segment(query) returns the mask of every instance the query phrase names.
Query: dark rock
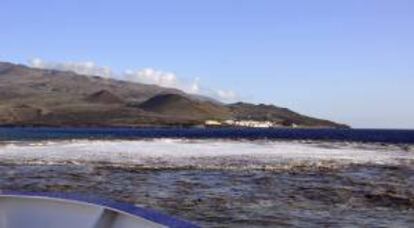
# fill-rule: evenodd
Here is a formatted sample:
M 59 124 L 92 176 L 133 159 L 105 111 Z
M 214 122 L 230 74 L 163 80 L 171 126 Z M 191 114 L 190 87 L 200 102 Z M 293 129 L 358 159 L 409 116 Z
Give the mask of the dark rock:
M 107 90 L 101 90 L 99 91 L 94 93 L 90 95 L 86 98 L 86 101 L 93 103 L 114 104 L 117 104 L 124 103 L 124 102 L 121 98 L 116 95 L 112 93 Z

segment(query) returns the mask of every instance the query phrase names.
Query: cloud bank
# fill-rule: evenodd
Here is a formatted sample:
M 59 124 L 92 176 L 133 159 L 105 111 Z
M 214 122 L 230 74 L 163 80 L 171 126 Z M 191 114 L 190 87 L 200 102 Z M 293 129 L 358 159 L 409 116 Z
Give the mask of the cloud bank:
M 189 81 L 184 80 L 172 72 L 164 71 L 152 68 L 148 68 L 137 70 L 126 70 L 120 74 L 116 74 L 110 67 L 104 66 L 98 66 L 94 61 L 76 62 L 53 62 L 45 61 L 39 58 L 35 58 L 28 61 L 31 67 L 42 69 L 50 69 L 68 71 L 72 71 L 76 73 L 86 75 L 101 76 L 107 78 L 111 78 L 141 83 L 158 85 L 159 86 L 179 89 L 187 93 L 209 96 L 224 102 L 233 102 L 237 100 L 238 96 L 235 92 L 230 90 L 214 89 L 208 88 L 200 85 L 200 78 L 196 77 Z
M 196 94 L 200 94 L 199 78 L 194 79 L 189 83 L 179 79 L 175 73 L 158 70 L 151 68 L 145 68 L 145 69 L 134 71 L 130 70 L 126 70 L 123 75 L 123 78 L 128 81 L 143 83 L 148 84 L 153 84 L 164 87 L 176 88 L 184 91 L 188 93 Z
M 90 61 L 80 62 L 53 62 L 45 61 L 39 58 L 35 58 L 30 60 L 29 61 L 29 65 L 35 68 L 46 69 L 50 69 L 66 71 L 72 71 L 79 74 L 88 75 L 107 77 L 113 77 L 114 75 L 112 71 L 109 67 L 103 67 L 97 66 L 94 62 Z

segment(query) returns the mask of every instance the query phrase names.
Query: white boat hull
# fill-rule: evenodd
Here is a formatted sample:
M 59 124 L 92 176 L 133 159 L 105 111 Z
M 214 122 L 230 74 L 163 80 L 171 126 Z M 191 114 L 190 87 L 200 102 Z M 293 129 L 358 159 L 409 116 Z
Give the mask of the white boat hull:
M 130 205 L 116 203 L 115 208 L 105 202 L 100 204 L 96 204 L 79 200 L 68 199 L 68 197 L 64 198 L 50 197 L 45 194 L 41 195 L 15 194 L 0 194 L 0 228 L 129 228 L 146 227 L 150 228 L 173 227 L 195 227 L 194 225 L 174 219 L 170 217 Z

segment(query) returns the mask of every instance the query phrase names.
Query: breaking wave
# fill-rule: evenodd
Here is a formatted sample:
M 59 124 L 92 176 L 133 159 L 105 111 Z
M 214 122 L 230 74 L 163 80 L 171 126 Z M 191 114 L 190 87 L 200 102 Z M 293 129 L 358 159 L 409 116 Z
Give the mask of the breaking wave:
M 412 146 L 406 146 L 337 142 L 281 141 L 206 140 L 164 139 L 155 139 L 151 140 L 75 140 L 31 142 L 7 142 L 0 146 L 0 158 L 3 163 L 34 164 L 104 164 L 114 166 L 130 167 L 146 169 L 243 169 L 252 170 L 256 169 L 267 170 L 299 168 L 334 168 L 353 164 L 395 165 L 414 164 L 414 152 Z

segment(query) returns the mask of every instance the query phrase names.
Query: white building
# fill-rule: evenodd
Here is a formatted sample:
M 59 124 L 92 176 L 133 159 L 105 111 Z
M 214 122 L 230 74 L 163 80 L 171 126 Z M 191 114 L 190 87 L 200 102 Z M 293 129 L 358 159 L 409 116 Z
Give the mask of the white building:
M 244 127 L 261 128 L 269 128 L 274 126 L 274 124 L 272 122 L 268 121 L 262 121 L 246 120 L 242 120 L 240 121 L 235 121 L 235 124 L 233 125 Z
M 205 121 L 205 126 L 235 126 L 239 127 L 258 128 L 269 128 L 273 127 L 278 126 L 278 125 L 270 121 L 265 121 L 245 120 L 226 120 L 222 122 L 215 120 L 209 120 Z
M 206 126 L 221 126 L 222 124 L 222 123 L 216 120 L 206 120 L 205 123 Z

